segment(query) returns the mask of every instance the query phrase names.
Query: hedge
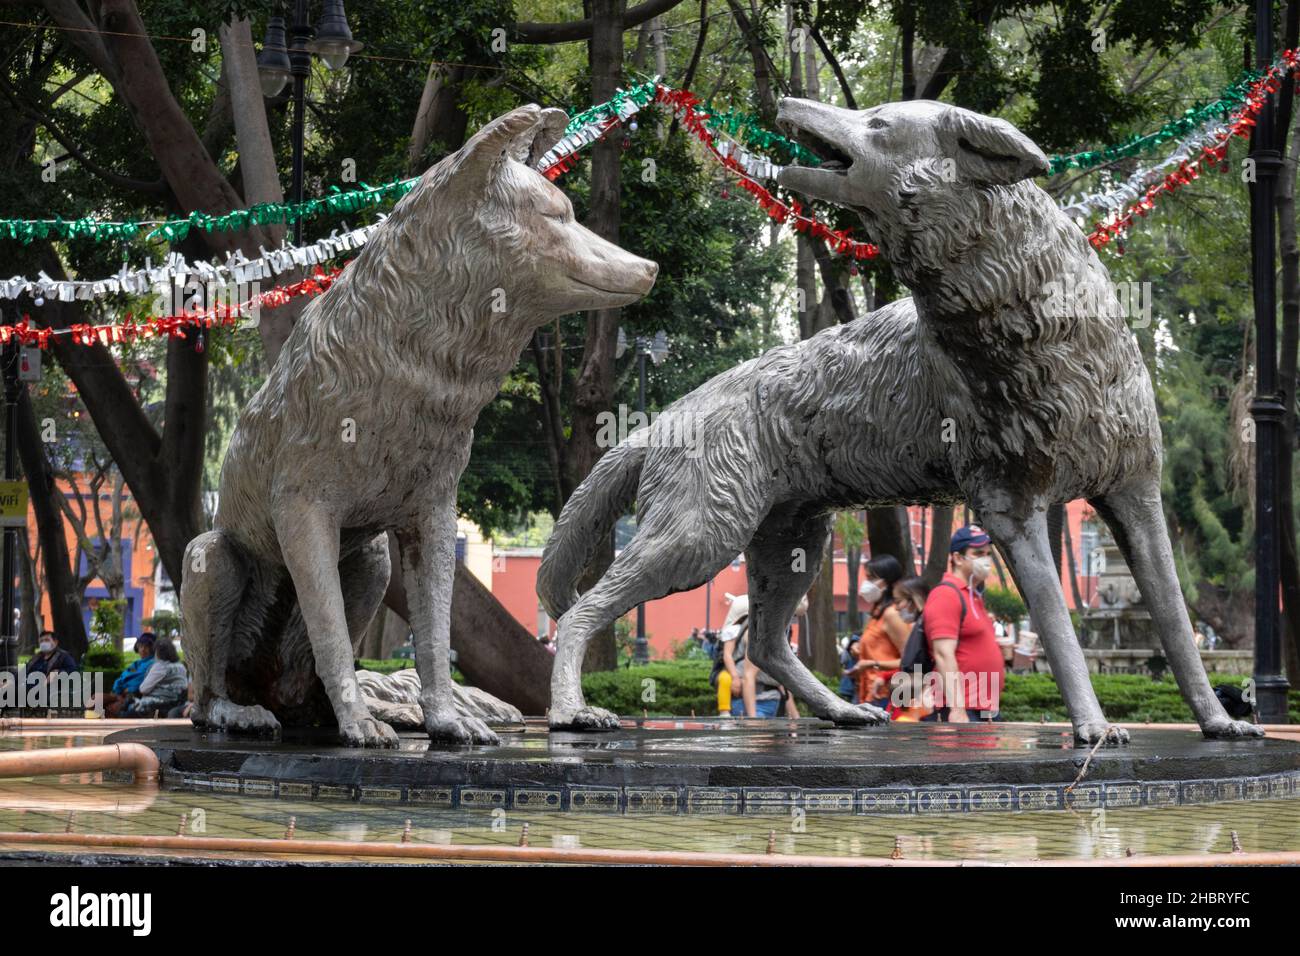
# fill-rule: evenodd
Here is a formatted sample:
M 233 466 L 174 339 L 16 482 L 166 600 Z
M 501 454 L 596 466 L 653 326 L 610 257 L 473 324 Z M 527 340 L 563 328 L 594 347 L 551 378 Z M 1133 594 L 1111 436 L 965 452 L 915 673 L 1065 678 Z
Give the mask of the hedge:
M 716 714 L 716 691 L 708 684 L 710 662 L 697 660 L 659 661 L 642 666 L 583 675 L 583 689 L 587 702 L 623 715 L 678 716 L 707 716 Z M 1156 680 L 1140 675 L 1090 675 L 1106 717 L 1116 721 L 1165 723 L 1192 722 L 1192 716 L 1171 676 Z M 1065 721 L 1069 719 L 1053 676 L 1045 674 L 1020 675 L 1008 674 L 1002 700 L 1002 716 L 1010 721 Z M 1289 697 L 1290 722 L 1300 724 L 1300 690 L 1291 690 Z M 1213 684 L 1241 684 L 1242 676 L 1215 674 L 1209 677 Z M 818 675 L 830 688 L 837 685 L 829 677 Z

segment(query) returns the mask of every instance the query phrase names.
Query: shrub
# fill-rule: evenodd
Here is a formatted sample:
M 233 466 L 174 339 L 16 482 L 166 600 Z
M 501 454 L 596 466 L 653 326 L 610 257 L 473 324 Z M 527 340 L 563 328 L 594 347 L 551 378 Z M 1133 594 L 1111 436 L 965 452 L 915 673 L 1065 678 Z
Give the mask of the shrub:
M 1004 621 L 1017 622 L 1027 615 L 1027 607 L 1019 595 L 1011 590 L 990 586 L 985 589 L 983 597 L 986 607 L 991 615 Z
M 89 672 L 100 671 L 119 673 L 125 668 L 125 654 L 117 648 L 104 645 L 92 645 L 87 651 L 80 662 L 82 669 Z
M 716 690 L 707 683 L 711 665 L 708 660 L 689 659 L 677 661 L 656 661 L 651 664 L 583 675 L 583 692 L 589 703 L 629 717 L 647 714 L 660 717 L 713 716 L 716 712 Z M 1118 721 L 1163 723 L 1192 722 L 1192 715 L 1172 677 L 1154 680 L 1144 675 L 1092 674 L 1092 682 L 1107 718 Z M 1062 722 L 1069 719 L 1054 677 L 1046 674 L 1008 675 L 1001 703 L 1001 714 L 1007 721 Z M 1292 690 L 1289 696 L 1290 722 L 1300 724 L 1300 690 Z M 1241 684 L 1242 676 L 1215 674 L 1209 676 L 1212 684 Z M 833 690 L 839 685 L 837 679 L 816 675 Z
M 154 633 L 157 637 L 175 639 L 180 636 L 181 622 L 179 614 L 167 611 L 161 611 L 142 621 L 144 628 Z
M 657 661 L 642 666 L 622 667 L 614 671 L 597 672 L 584 675 L 582 681 L 584 696 L 589 704 L 608 709 L 621 715 L 636 716 L 646 713 L 653 717 L 689 717 L 693 711 L 697 717 L 714 716 L 717 712 L 717 691 L 708 683 L 713 661 L 702 656 L 683 660 Z M 832 691 L 838 687 L 838 679 L 816 674 Z M 807 714 L 807 709 L 801 706 L 801 712 Z

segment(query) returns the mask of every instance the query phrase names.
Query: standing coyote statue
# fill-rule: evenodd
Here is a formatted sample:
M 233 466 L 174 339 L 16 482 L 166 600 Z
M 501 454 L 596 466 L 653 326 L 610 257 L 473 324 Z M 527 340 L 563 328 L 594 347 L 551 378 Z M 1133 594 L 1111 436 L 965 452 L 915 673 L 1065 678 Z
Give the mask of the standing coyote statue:
M 584 704 L 578 677 L 584 649 L 592 634 L 639 603 L 701 585 L 742 550 L 747 554 L 752 659 L 822 717 L 847 725 L 883 722 L 884 712 L 838 699 L 801 664 L 785 640 L 786 623 L 820 567 L 832 510 L 897 503 L 968 502 L 998 543 L 1033 611 L 1078 740 L 1128 740 L 1102 713 L 1069 618 L 1046 529 L 1050 504 L 1085 497 L 1108 522 L 1139 583 L 1182 692 L 1206 736 L 1260 735 L 1260 727 L 1229 718 L 1208 684 L 1181 595 L 1160 501 L 1161 437 L 1151 383 L 1105 270 L 1083 234 L 1030 179 L 1049 170 L 1036 144 L 1004 121 L 927 100 L 888 104 L 858 112 L 787 98 L 779 111 L 825 161 L 783 171 L 783 186 L 858 211 L 913 296 L 794 345 L 778 347 L 705 383 L 605 455 L 566 505 L 543 556 L 538 591 L 551 614 L 560 618 L 552 682 L 551 727 L 598 729 L 618 725 L 614 714 Z M 639 530 L 598 583 L 579 597 L 575 585 L 613 521 L 636 501 Z M 702 453 L 671 439 L 685 428 L 710 437 Z
M 304 311 L 266 381 L 241 415 L 224 463 L 214 528 L 188 544 L 181 596 L 187 657 L 193 673 L 196 726 L 263 733 L 288 726 L 337 725 L 341 741 L 352 746 L 396 746 L 394 730 L 368 712 L 354 673 L 353 654 L 384 594 L 391 571 L 385 533 L 395 534 L 409 603 L 424 727 L 431 739 L 495 744 L 497 737 L 482 720 L 456 710 L 449 662 L 457 484 L 470 456 L 473 425 L 535 329 L 568 312 L 626 306 L 651 290 L 658 267 L 605 241 L 575 222 L 572 206 L 562 192 L 524 163 L 537 160 L 562 135 L 565 113 L 529 105 L 490 122 L 461 149 L 428 170 L 333 286 Z

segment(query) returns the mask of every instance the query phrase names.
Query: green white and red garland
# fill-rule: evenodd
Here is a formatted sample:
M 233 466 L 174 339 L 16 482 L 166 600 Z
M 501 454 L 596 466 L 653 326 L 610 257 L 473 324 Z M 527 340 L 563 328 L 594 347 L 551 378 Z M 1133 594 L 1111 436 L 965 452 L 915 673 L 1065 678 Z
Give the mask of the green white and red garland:
M 19 323 L 12 325 L 0 325 L 0 346 L 15 340 L 22 345 L 48 349 L 52 338 L 68 338 L 72 344 L 89 346 L 119 344 L 136 340 L 162 337 L 187 338 L 186 329 L 209 329 L 215 326 L 235 326 L 241 318 L 252 317 L 261 309 L 275 309 L 300 296 L 316 296 L 326 291 L 346 266 L 347 262 L 328 271 L 317 268 L 312 276 L 289 285 L 274 288 L 235 305 L 222 305 L 164 316 L 149 316 L 137 322 L 129 312 L 123 322 L 100 324 L 79 323 L 60 328 L 32 327 L 30 315 L 25 314 Z M 195 346 L 202 350 L 202 337 Z
M 1249 138 L 1267 98 L 1278 91 L 1284 78 L 1300 64 L 1300 56 L 1295 49 L 1284 52 L 1263 77 L 1251 84 L 1242 107 L 1234 113 L 1222 130 L 1202 149 L 1198 157 L 1179 163 L 1176 169 L 1148 188 L 1141 198 L 1098 223 L 1087 237 L 1096 248 L 1102 248 L 1121 237 L 1134 223 L 1137 217 L 1145 217 L 1154 207 L 1155 203 L 1198 178 L 1203 169 L 1221 169 L 1227 155 L 1229 143 L 1233 137 Z
M 553 181 L 573 167 L 579 152 L 606 135 L 615 127 L 627 121 L 652 102 L 664 105 L 674 113 L 683 128 L 700 142 L 714 159 L 737 176 L 740 187 L 752 195 L 760 207 L 774 220 L 826 243 L 835 252 L 855 260 L 873 259 L 879 255 L 878 245 L 853 239 L 847 230 L 835 230 L 806 212 L 798 201 L 782 202 L 760 183 L 759 179 L 775 180 L 783 168 L 769 158 L 749 152 L 742 144 L 720 137 L 715 127 L 719 115 L 702 106 L 700 98 L 688 91 L 674 89 L 653 81 L 653 100 L 649 96 L 651 84 L 643 84 L 578 118 L 566 129 L 566 135 L 539 160 L 537 169 Z
M 783 167 L 767 156 L 750 152 L 745 145 L 782 150 L 813 166 L 819 160 L 794 141 L 762 129 L 751 116 L 735 111 L 718 112 L 703 105 L 695 94 L 665 86 L 656 79 L 623 91 L 571 119 L 564 136 L 538 163 L 538 169 L 552 181 L 573 167 L 578 153 L 624 122 L 635 130 L 635 114 L 653 103 L 664 104 L 719 163 L 737 176 L 740 185 L 772 219 L 827 243 L 834 251 L 856 260 L 879 256 L 877 245 L 855 241 L 846 230 L 834 230 L 805 211 L 798 201 L 782 202 L 757 180 L 776 180 Z M 1248 137 L 1264 101 L 1300 63 L 1295 50 L 1283 52 L 1268 71 L 1241 93 L 1239 80 L 1223 99 L 1162 127 L 1161 135 L 1148 134 L 1114 149 L 1134 151 L 1165 139 L 1165 128 L 1186 131 L 1194 116 L 1203 124 L 1187 135 L 1169 157 L 1152 167 L 1140 170 L 1115 189 L 1063 203 L 1066 212 L 1075 215 L 1097 208 L 1119 208 L 1094 228 L 1088 238 L 1098 248 L 1105 247 L 1153 209 L 1155 201 L 1198 178 L 1201 167 L 1222 165 L 1232 136 Z M 151 286 L 193 276 L 202 282 L 247 281 L 318 263 L 365 244 L 378 223 L 302 246 L 287 245 L 251 261 L 238 252 L 224 264 L 199 262 L 192 265 L 176 252 L 160 264 L 98 280 L 55 281 L 43 273 L 36 279 L 0 280 L 0 298 L 31 295 L 39 306 L 47 295 L 60 301 L 85 300 L 116 293 L 141 294 Z M 252 223 L 287 222 L 319 213 L 361 209 L 406 192 L 418 181 L 416 177 L 345 193 L 339 191 L 301 204 L 267 204 L 218 217 L 195 213 L 183 220 L 119 222 L 93 220 L 0 220 L 0 234 L 25 241 L 42 236 L 112 238 L 132 238 L 146 225 L 157 225 L 150 237 L 179 238 L 192 226 L 208 229 L 243 228 Z M 0 344 L 16 338 L 44 348 L 51 335 L 71 335 L 74 342 L 107 344 L 156 335 L 183 336 L 186 326 L 231 325 L 255 308 L 275 308 L 297 295 L 322 293 L 342 269 L 318 270 L 311 279 L 270 290 L 242 305 L 131 322 L 57 329 L 34 329 L 26 322 L 0 328 Z M 1061 168 L 1093 166 L 1091 152 L 1061 159 Z M 1242 104 L 1224 125 L 1216 117 L 1239 97 Z M 1153 184 L 1151 176 L 1171 165 L 1177 168 Z

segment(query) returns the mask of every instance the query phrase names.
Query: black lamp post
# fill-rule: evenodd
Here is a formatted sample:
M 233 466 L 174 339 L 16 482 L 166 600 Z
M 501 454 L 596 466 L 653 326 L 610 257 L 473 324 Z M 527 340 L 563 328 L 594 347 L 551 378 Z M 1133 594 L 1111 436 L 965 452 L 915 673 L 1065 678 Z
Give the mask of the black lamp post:
M 1256 393 L 1249 410 L 1256 425 L 1256 544 L 1255 653 L 1254 678 L 1258 718 L 1265 724 L 1287 722 L 1287 681 L 1282 671 L 1281 636 L 1279 625 L 1278 454 L 1285 410 L 1277 391 L 1275 346 L 1276 330 L 1274 203 L 1276 178 L 1283 163 L 1273 138 L 1274 113 L 1272 95 L 1266 96 L 1254 132 L 1251 154 L 1256 169 L 1251 194 L 1252 277 L 1257 349 L 1256 364 Z M 1268 70 L 1273 60 L 1273 0 L 1255 0 L 1257 69 Z
M 294 105 L 292 135 L 293 163 L 292 199 L 296 203 L 303 202 L 304 106 L 306 79 L 310 71 L 311 55 L 318 55 L 329 70 L 343 69 L 351 53 L 361 50 L 363 44 L 353 39 L 347 21 L 342 0 L 325 0 L 322 16 L 314 29 L 308 21 L 308 0 L 295 0 L 292 23 L 289 27 L 291 42 L 286 46 L 284 17 L 270 17 L 262 52 L 256 57 L 263 94 L 268 98 L 277 97 L 289 80 L 293 82 L 292 96 Z M 303 226 L 299 217 L 293 224 L 294 243 L 301 243 Z

